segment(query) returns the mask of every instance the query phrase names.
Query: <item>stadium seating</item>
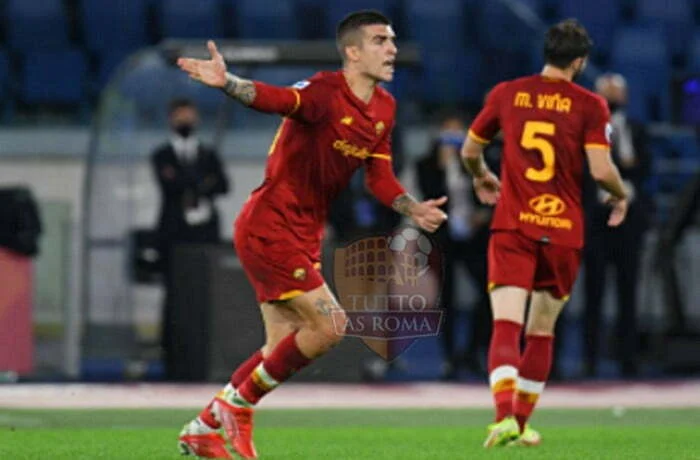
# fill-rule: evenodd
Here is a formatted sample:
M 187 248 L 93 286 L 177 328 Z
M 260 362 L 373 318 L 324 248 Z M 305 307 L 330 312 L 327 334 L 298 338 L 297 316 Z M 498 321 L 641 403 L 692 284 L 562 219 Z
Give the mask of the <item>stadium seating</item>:
M 480 53 L 475 49 L 451 49 L 449 50 L 434 51 L 425 54 L 422 84 L 422 94 L 424 101 L 433 104 L 442 104 L 451 105 L 462 104 L 468 101 L 479 101 L 483 98 L 480 72 L 483 66 Z
M 217 0 L 162 0 L 160 7 L 160 22 L 162 37 L 167 38 L 218 38 L 224 36 L 224 30 L 221 3 Z
M 407 37 L 417 41 L 419 45 L 429 51 L 465 46 L 466 5 L 462 0 L 405 0 L 404 5 L 404 11 Z
M 167 121 L 167 107 L 172 99 L 178 97 L 191 97 L 197 100 L 197 92 L 202 85 L 193 81 L 185 74 L 177 69 L 166 64 L 159 59 L 155 58 L 140 62 L 139 66 L 127 74 L 118 82 L 120 94 L 137 108 L 136 112 L 142 117 L 139 122 L 146 126 L 150 125 L 163 127 Z
M 531 10 L 535 14 L 542 16 L 544 15 L 548 5 L 547 5 L 545 0 L 517 0 L 517 1 Z
M 663 31 L 660 27 L 649 25 L 635 25 L 618 28 L 614 35 L 613 46 L 611 50 L 611 59 L 617 62 L 621 61 L 630 62 L 638 61 L 645 64 L 650 64 L 657 62 L 659 66 L 666 68 L 669 61 L 668 51 Z
M 282 2 L 275 0 L 229 0 L 233 7 L 236 17 L 236 28 L 240 38 L 247 39 L 296 39 L 299 34 L 297 22 L 295 18 L 298 13 L 293 1 Z
M 283 86 L 290 86 L 300 81 L 308 79 L 318 72 L 318 69 L 314 67 L 294 66 L 278 66 L 274 67 L 263 67 L 255 69 L 250 73 L 250 78 L 274 85 Z
M 80 12 L 84 40 L 88 50 L 101 52 L 112 51 L 116 49 L 131 50 L 147 45 L 147 0 L 131 0 L 122 2 L 98 0 L 82 0 Z
M 700 0 L 472 0 L 144 0 L 114 1 L 92 0 L 2 0 L 7 54 L 0 53 L 0 94 L 25 100 L 30 92 L 26 82 L 39 77 L 23 73 L 33 71 L 37 52 L 54 54 L 66 51 L 73 57 L 79 50 L 72 47 L 79 43 L 89 58 L 85 67 L 78 66 L 78 72 L 87 72 L 87 98 L 102 88 L 118 64 L 132 52 L 159 38 L 216 38 L 226 36 L 244 39 L 329 39 L 334 36 L 336 23 L 349 11 L 366 8 L 377 9 L 387 14 L 394 24 L 400 41 L 415 40 L 423 49 L 424 60 L 421 74 L 397 68 L 397 83 L 390 86 L 398 96 L 420 94 L 433 104 L 439 101 L 477 101 L 481 93 L 498 81 L 540 69 L 542 30 L 532 25 L 539 22 L 535 14 L 547 24 L 566 17 L 576 17 L 587 27 L 595 42 L 592 63 L 600 68 L 620 71 L 627 77 L 632 94 L 630 110 L 643 121 L 668 118 L 668 87 L 673 68 L 700 73 L 700 29 L 693 30 L 693 20 L 700 26 Z M 285 85 L 303 77 L 297 70 L 269 68 L 262 70 L 263 80 Z M 17 62 L 17 91 L 8 93 L 9 62 Z M 459 85 L 454 82 L 455 66 L 465 73 Z M 208 105 L 215 105 L 217 99 L 204 97 Z M 64 89 L 57 88 L 52 97 L 59 95 Z
M 669 84 L 670 72 L 670 59 L 664 38 L 663 30 L 654 26 L 630 26 L 619 29 L 615 34 L 611 54 L 611 68 L 623 74 L 628 82 L 630 95 L 629 113 L 641 121 L 647 121 L 660 118 L 668 109 Z
M 1 49 L 0 50 L 0 100 L 3 104 L 9 91 L 9 84 L 11 80 L 10 76 L 10 72 L 9 59 L 6 51 Z
M 577 18 L 586 28 L 594 42 L 594 50 L 593 55 L 605 57 L 609 54 L 611 47 L 616 24 L 618 24 L 620 15 L 620 0 L 563 0 L 559 3 L 558 10 L 558 15 L 560 19 L 571 18 Z
M 389 0 L 354 0 L 332 1 L 326 2 L 324 6 L 326 30 L 326 34 L 328 38 L 334 38 L 337 24 L 349 13 L 356 10 L 371 9 L 377 10 L 383 13 L 393 20 L 394 13 L 395 1 Z
M 0 48 L 0 110 L 2 110 L 2 117 L 5 121 L 9 120 L 13 112 L 13 105 L 11 97 L 11 92 L 12 88 L 10 87 L 12 80 L 8 55 L 6 51 Z
M 673 55 L 679 57 L 684 54 L 684 50 L 692 34 L 693 24 L 693 14 L 692 7 L 689 0 L 674 0 L 670 1 L 650 0 L 638 0 L 636 8 L 636 15 L 638 20 L 643 23 L 656 24 L 662 26 L 665 34 L 669 49 Z
M 118 66 L 131 54 L 129 50 L 116 48 L 116 49 L 102 52 L 99 57 L 97 74 L 93 86 L 98 90 L 102 89 L 108 82 L 114 72 L 118 70 Z
M 478 31 L 478 42 L 483 49 L 513 52 L 528 52 L 530 42 L 540 34 L 539 30 L 535 29 L 536 24 L 529 24 L 507 4 L 497 1 L 492 2 L 482 2 L 476 27 Z
M 691 42 L 688 54 L 686 69 L 690 72 L 696 73 L 700 73 L 700 31 L 698 31 Z
M 22 79 L 20 91 L 20 98 L 23 103 L 31 105 L 44 104 L 61 104 L 78 106 L 83 102 L 86 92 L 87 63 L 83 52 L 77 49 L 66 49 L 58 51 L 39 51 L 27 53 L 22 61 Z
M 43 0 L 39 1 L 17 0 L 7 0 L 6 9 L 7 37 L 10 48 L 16 51 L 22 51 L 57 49 L 63 48 L 69 45 L 68 24 L 67 18 L 63 8 L 63 2 L 59 0 Z

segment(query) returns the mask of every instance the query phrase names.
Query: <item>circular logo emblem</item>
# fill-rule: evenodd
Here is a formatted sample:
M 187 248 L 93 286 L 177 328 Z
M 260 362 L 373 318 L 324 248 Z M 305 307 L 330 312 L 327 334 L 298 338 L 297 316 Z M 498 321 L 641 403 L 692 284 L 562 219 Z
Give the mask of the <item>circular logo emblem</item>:
M 304 280 L 306 277 L 306 270 L 303 268 L 298 268 L 294 270 L 293 275 L 294 279 L 299 280 Z
M 562 214 L 566 209 L 565 203 L 557 196 L 550 194 L 543 194 L 529 200 L 530 207 L 538 214 L 542 216 L 556 216 Z

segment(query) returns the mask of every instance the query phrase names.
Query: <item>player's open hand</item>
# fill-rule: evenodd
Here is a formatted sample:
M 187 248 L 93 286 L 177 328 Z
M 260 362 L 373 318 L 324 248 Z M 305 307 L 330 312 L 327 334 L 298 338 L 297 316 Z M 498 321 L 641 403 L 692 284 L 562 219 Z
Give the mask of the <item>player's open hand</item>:
M 226 83 L 226 65 L 223 57 L 219 52 L 214 42 L 210 40 L 206 43 L 212 59 L 207 60 L 188 58 L 179 58 L 177 62 L 178 66 L 184 71 L 193 79 L 215 88 L 223 88 Z
M 483 177 L 475 177 L 473 180 L 473 185 L 478 198 L 482 203 L 490 205 L 495 205 L 500 197 L 500 190 L 501 186 L 498 177 L 489 170 Z
M 616 198 L 611 196 L 607 200 L 608 205 L 612 206 L 612 210 L 608 220 L 608 226 L 612 227 L 616 227 L 620 225 L 624 220 L 626 216 L 628 208 L 628 200 Z
M 444 196 L 437 199 L 431 199 L 415 204 L 411 210 L 411 217 L 418 226 L 424 230 L 431 233 L 435 232 L 446 219 L 447 221 L 447 214 L 439 208 L 447 202 L 447 197 Z

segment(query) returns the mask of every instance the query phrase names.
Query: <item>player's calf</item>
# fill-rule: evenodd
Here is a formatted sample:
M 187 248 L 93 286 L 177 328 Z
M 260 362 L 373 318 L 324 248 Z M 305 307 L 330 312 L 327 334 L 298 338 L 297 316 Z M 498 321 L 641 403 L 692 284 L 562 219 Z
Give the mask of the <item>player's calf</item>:
M 526 346 L 519 365 L 519 375 L 514 400 L 513 410 L 522 433 L 547 382 L 552 364 L 553 355 L 554 329 L 557 319 L 565 304 L 565 300 L 554 298 L 548 291 L 537 291 L 532 294 L 531 307 L 526 332 Z

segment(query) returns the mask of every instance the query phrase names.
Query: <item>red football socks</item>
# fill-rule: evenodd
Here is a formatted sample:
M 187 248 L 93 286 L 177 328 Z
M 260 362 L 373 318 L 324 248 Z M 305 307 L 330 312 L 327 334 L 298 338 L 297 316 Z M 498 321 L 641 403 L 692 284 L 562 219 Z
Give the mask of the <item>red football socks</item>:
M 268 357 L 263 360 L 244 381 L 237 390 L 237 398 L 234 398 L 234 403 L 241 403 L 251 405 L 257 404 L 260 399 L 290 377 L 296 372 L 308 365 L 312 361 L 302 354 L 296 343 L 296 331 L 282 340 Z M 244 401 L 235 401 L 240 398 Z
M 494 320 L 493 328 L 488 357 L 488 363 L 490 387 L 494 397 L 496 412 L 496 422 L 513 415 L 513 396 L 518 375 L 518 366 L 520 359 L 520 340 L 522 329 L 522 324 L 506 320 Z
M 231 376 L 230 383 L 234 388 L 238 388 L 245 380 L 263 360 L 262 350 L 258 350 L 247 360 L 238 367 Z
M 522 432 L 543 390 L 551 369 L 553 354 L 553 336 L 527 335 L 526 340 L 526 346 L 519 367 L 519 376 L 513 406 L 514 413 Z

